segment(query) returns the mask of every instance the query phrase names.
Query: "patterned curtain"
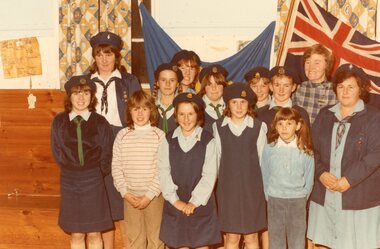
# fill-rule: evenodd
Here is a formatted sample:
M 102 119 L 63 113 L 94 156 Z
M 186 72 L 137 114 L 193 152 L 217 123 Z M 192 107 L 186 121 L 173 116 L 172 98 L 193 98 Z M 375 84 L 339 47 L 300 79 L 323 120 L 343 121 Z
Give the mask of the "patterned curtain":
M 100 17 L 100 31 L 104 31 L 108 30 L 121 36 L 124 42 L 124 46 L 121 52 L 123 58 L 122 62 L 129 72 L 130 71 L 131 61 L 131 5 L 130 0 L 100 0 L 100 7 L 97 0 L 60 0 L 59 15 L 59 52 L 60 80 L 61 86 L 73 75 L 80 75 L 87 71 L 92 63 L 91 47 L 89 41 L 92 36 L 98 32 L 98 14 Z
M 320 6 L 344 22 L 353 27 L 371 39 L 376 39 L 376 20 L 377 0 L 315 0 Z M 277 58 L 277 54 L 286 24 L 287 19 L 287 15 L 293 1 L 295 0 L 278 0 L 277 16 L 274 45 L 274 51 L 273 58 Z M 273 64 L 276 60 L 272 60 Z

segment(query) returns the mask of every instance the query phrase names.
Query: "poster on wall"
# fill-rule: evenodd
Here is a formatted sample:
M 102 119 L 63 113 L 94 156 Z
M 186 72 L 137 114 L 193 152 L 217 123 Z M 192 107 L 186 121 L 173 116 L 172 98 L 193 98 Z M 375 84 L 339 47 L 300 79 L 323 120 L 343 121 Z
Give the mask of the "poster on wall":
M 35 75 L 41 75 L 42 71 L 40 51 L 38 41 L 36 37 L 26 38 L 1 41 L 0 40 L 1 56 L 3 66 L 4 78 L 7 79 L 23 77 Z

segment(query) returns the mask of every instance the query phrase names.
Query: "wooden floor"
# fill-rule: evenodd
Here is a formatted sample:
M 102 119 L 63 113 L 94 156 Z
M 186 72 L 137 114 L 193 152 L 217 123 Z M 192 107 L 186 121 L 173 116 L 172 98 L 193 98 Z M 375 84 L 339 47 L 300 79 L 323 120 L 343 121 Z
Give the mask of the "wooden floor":
M 0 196 L 0 249 L 61 249 L 70 248 L 69 243 L 70 236 L 62 231 L 57 224 L 59 205 L 59 197 L 10 197 L 4 196 Z M 121 237 L 119 233 L 119 228 L 116 231 L 116 249 L 122 249 Z

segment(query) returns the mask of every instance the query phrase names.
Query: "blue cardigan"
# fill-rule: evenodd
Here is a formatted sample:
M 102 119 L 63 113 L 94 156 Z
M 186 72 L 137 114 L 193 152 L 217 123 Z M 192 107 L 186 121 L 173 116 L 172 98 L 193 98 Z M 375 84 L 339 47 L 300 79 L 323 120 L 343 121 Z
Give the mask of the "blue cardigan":
M 347 139 L 344 148 L 342 160 L 342 176 L 346 177 L 351 187 L 346 192 L 342 193 L 342 208 L 345 210 L 358 210 L 365 209 L 380 205 L 380 111 L 366 104 L 363 110 L 359 112 L 354 116 L 350 120 L 351 125 L 347 135 Z M 315 158 L 315 182 L 311 198 L 312 201 L 324 205 L 326 189 L 319 180 L 322 173 L 330 171 L 330 158 L 333 124 L 338 121 L 333 112 L 328 109 L 332 106 L 329 106 L 322 109 L 317 116 L 312 129 Z

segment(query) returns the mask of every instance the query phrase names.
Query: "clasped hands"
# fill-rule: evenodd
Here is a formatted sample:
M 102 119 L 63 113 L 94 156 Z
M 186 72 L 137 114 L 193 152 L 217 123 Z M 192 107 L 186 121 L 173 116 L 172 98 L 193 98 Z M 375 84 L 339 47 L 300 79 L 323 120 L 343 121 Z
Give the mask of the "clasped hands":
M 174 203 L 174 207 L 183 213 L 184 215 L 189 216 L 193 214 L 195 209 L 196 209 L 196 206 L 190 202 L 188 203 L 186 203 L 180 200 L 178 200 Z
M 340 192 L 342 193 L 346 191 L 350 188 L 350 185 L 346 177 L 338 178 L 329 172 L 323 172 L 319 178 L 320 182 L 326 187 L 326 189 L 332 192 Z
M 124 198 L 131 204 L 134 208 L 142 210 L 143 209 L 147 207 L 151 200 L 148 197 L 144 196 L 136 196 L 130 193 L 127 193 Z

